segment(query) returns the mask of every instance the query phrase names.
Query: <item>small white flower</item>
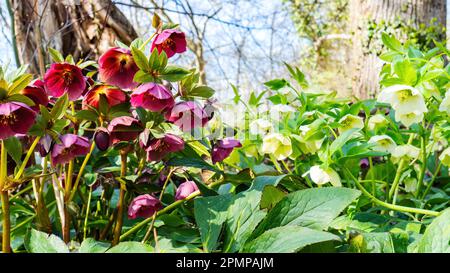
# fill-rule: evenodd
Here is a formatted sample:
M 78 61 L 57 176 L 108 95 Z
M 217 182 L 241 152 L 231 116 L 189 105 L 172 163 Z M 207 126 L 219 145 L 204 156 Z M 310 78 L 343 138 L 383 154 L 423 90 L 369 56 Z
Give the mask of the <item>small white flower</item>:
M 335 171 L 331 168 L 330 167 L 326 168 L 326 169 L 320 166 L 316 165 L 316 166 L 311 167 L 309 171 L 304 175 L 306 175 L 309 173 L 311 180 L 318 185 L 322 185 L 327 183 L 330 182 L 333 186 L 338 187 L 342 186 L 341 185 L 341 180 L 337 172 Z
M 250 131 L 251 134 L 256 135 L 264 136 L 265 135 L 268 133 L 273 131 L 273 127 L 271 122 L 265 119 L 258 119 L 251 122 L 249 127 Z
M 439 157 L 439 159 L 442 163 L 444 165 L 448 167 L 450 167 L 450 147 L 449 147 L 443 151 Z
M 405 186 L 405 191 L 408 192 L 415 192 L 417 188 L 417 179 L 413 177 L 407 177 L 409 178 L 405 178 L 403 182 Z
M 286 137 L 279 133 L 273 133 L 264 137 L 262 146 L 261 151 L 264 153 L 269 154 L 273 154 L 277 161 L 278 160 L 283 160 L 290 156 L 292 153 L 292 147 L 290 138 Z
M 320 137 L 323 135 L 319 134 L 315 134 L 317 128 L 312 129 L 311 126 L 307 125 L 303 125 L 299 127 L 300 133 L 300 135 L 298 136 L 293 135 L 298 142 L 299 142 L 299 146 L 302 152 L 305 154 L 311 153 L 312 154 L 316 153 L 321 147 L 325 138 L 326 137 Z
M 386 135 L 377 135 L 372 137 L 371 137 L 368 142 L 370 143 L 374 143 L 376 144 L 373 148 L 374 151 L 378 151 L 383 152 L 392 153 L 393 151 L 396 147 L 397 146 L 394 140 L 390 137 Z
M 439 111 L 444 112 L 445 112 L 450 115 L 450 91 L 447 91 L 445 95 L 445 97 L 442 101 L 439 107 Z
M 406 145 L 401 145 L 396 147 L 392 152 L 392 157 L 391 159 L 394 164 L 398 163 L 401 159 L 408 160 L 414 160 L 418 158 L 420 154 L 420 149 L 414 146 L 409 144 L 404 144 Z
M 422 121 L 424 117 L 424 112 L 414 110 L 414 111 L 409 112 L 405 113 L 398 111 L 395 112 L 395 118 L 397 122 L 401 122 L 402 123 L 406 126 L 408 127 L 415 123 L 418 123 Z
M 427 109 L 423 95 L 415 88 L 410 86 L 404 85 L 393 85 L 382 90 L 378 96 L 378 101 L 391 104 L 394 109 L 403 113 L 407 113 L 413 110 L 421 112 L 427 112 Z
M 383 127 L 384 126 L 388 124 L 388 121 L 384 115 L 380 114 L 376 114 L 376 115 L 370 117 L 368 122 L 368 126 L 369 130 L 374 130 L 377 128 Z
M 356 128 L 360 129 L 364 128 L 364 123 L 362 118 L 361 117 L 349 114 L 347 114 L 339 120 L 340 126 L 338 129 L 341 134 L 346 131 Z

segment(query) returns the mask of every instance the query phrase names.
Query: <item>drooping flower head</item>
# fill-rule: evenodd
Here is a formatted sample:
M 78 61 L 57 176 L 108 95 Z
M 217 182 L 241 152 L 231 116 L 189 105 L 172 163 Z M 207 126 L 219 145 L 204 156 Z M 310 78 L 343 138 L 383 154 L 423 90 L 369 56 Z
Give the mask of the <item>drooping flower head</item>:
M 35 121 L 36 113 L 30 107 L 23 103 L 19 102 L 8 102 L 0 104 L 0 140 L 6 139 L 13 136 L 20 134 L 26 134 L 31 127 Z
M 333 186 L 338 187 L 342 186 L 341 185 L 341 180 L 337 172 L 331 168 L 330 167 L 326 168 L 317 165 L 312 167 L 311 167 L 309 171 L 308 172 L 310 176 L 312 181 L 318 185 L 322 185 L 327 183 L 330 182 Z
M 199 190 L 198 187 L 195 182 L 191 181 L 187 181 L 183 183 L 178 186 L 175 196 L 175 200 L 182 200 L 189 196 L 193 193 Z
M 167 134 L 160 138 L 156 138 L 149 140 L 146 148 L 148 161 L 159 161 L 163 158 L 170 153 L 176 152 L 180 151 L 184 149 L 184 140 L 179 137 L 172 134 Z
M 137 138 L 138 136 L 143 130 L 142 126 L 139 120 L 128 116 L 118 117 L 113 119 L 107 128 L 110 134 L 111 144 L 115 144 L 122 141 L 131 141 Z
M 344 133 L 344 132 L 355 128 L 360 129 L 364 128 L 364 123 L 362 118 L 361 117 L 349 114 L 347 114 L 339 120 L 340 125 L 339 130 L 340 134 Z
M 68 162 L 76 157 L 85 155 L 89 153 L 90 148 L 90 144 L 87 138 L 73 134 L 66 134 L 59 137 L 60 143 L 54 144 L 52 149 L 51 156 L 52 165 L 54 166 L 58 164 L 64 164 Z
M 51 136 L 47 134 L 41 138 L 38 144 L 38 150 L 42 158 L 46 156 L 51 152 L 54 142 Z
M 179 127 L 179 128 L 185 132 L 188 132 L 195 128 L 205 126 L 209 119 L 206 113 L 196 102 L 192 101 L 188 101 L 186 102 L 182 102 L 175 105 L 171 110 L 166 113 L 165 117 L 168 121 L 173 123 Z
M 44 80 L 47 90 L 51 96 L 56 97 L 60 97 L 64 95 L 64 93 L 68 93 L 69 100 L 73 101 L 78 99 L 82 94 L 86 87 L 86 78 L 83 76 L 82 71 L 79 67 L 68 63 L 54 63 L 46 73 L 44 77 Z
M 227 158 L 232 152 L 234 148 L 238 147 L 242 147 L 242 145 L 239 141 L 232 138 L 225 138 L 225 139 L 217 141 L 217 142 L 214 146 L 211 155 L 212 161 L 214 164 L 218 162 L 220 162 Z
M 394 140 L 390 137 L 386 135 L 378 135 L 371 137 L 368 142 L 368 143 L 372 143 L 376 145 L 372 148 L 375 151 L 385 152 L 390 153 L 392 153 L 396 147 L 397 146 Z
M 125 89 L 131 89 L 137 86 L 138 83 L 134 82 L 133 80 L 136 73 L 139 69 L 134 60 L 130 50 L 122 48 L 116 47 L 110 49 L 101 56 L 99 60 L 99 73 L 101 80 L 111 85 L 114 85 L 120 88 Z
M 368 125 L 368 129 L 370 130 L 374 130 L 382 127 L 387 125 L 388 124 L 388 120 L 386 118 L 383 114 L 375 114 L 369 118 Z
M 167 29 L 158 34 L 157 34 L 155 38 L 152 43 L 151 50 L 152 52 L 156 47 L 159 53 L 163 51 L 165 52 L 168 58 L 169 58 L 178 53 L 182 53 L 186 51 L 187 47 L 186 37 L 184 32 L 174 29 Z
M 155 213 L 162 208 L 162 204 L 161 204 L 160 200 L 148 194 L 144 194 L 139 196 L 134 199 L 133 200 L 129 206 L 128 211 L 128 218 L 131 219 L 135 219 L 138 217 L 147 218 L 151 217 Z
M 401 160 L 408 160 L 406 161 L 414 160 L 418 158 L 420 154 L 420 149 L 414 146 L 409 144 L 404 144 L 406 145 L 400 145 L 398 146 L 392 151 L 391 156 L 391 161 L 395 164 L 396 164 Z
M 263 153 L 269 154 L 273 154 L 276 160 L 283 160 L 285 159 L 292 154 L 292 147 L 290 138 L 283 135 L 279 133 L 273 133 L 264 137 L 262 147 L 261 149 Z
M 105 97 L 107 102 L 110 107 L 126 102 L 127 98 L 125 92 L 118 88 L 107 85 L 96 85 L 84 96 L 83 103 L 83 107 L 87 109 L 87 105 L 97 108 L 99 107 L 100 97 L 103 96 Z
M 96 145 L 99 150 L 104 151 L 108 149 L 111 143 L 110 135 L 106 128 L 101 127 L 97 129 L 94 135 L 94 140 Z
M 141 107 L 145 109 L 149 110 L 153 112 L 159 112 L 173 107 L 175 103 L 174 99 L 171 92 L 164 86 L 159 84 L 153 83 L 147 83 L 142 85 L 135 89 L 131 96 L 131 103 L 133 107 Z
M 34 111 L 39 111 L 39 105 L 47 106 L 49 101 L 47 93 L 45 89 L 45 84 L 42 80 L 37 80 L 32 84 L 23 89 L 20 93 L 25 96 L 32 100 L 35 104 L 35 105 L 31 107 Z

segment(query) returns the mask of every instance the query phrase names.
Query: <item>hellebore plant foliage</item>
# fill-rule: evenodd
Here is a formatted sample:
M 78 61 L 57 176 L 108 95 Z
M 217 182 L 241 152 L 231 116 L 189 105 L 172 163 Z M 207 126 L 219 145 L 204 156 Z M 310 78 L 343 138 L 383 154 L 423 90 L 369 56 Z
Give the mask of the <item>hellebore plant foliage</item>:
M 213 99 L 214 90 L 200 82 L 198 71 L 168 64 L 172 57 L 186 51 L 186 36 L 176 25 L 164 24 L 156 14 L 152 21 L 156 32 L 145 41 L 138 39 L 128 46 L 121 43 L 105 52 L 97 62 L 65 58 L 54 49 L 48 50 L 53 59 L 42 79 L 33 80 L 24 67 L 9 73 L 3 67 L 0 71 L 0 172 L 2 252 L 346 252 L 449 252 L 450 200 L 450 147 L 449 66 L 445 66 L 443 55 L 449 55 L 446 49 L 436 42 L 437 47 L 424 53 L 410 43 L 402 44 L 393 37 L 382 36 L 389 51 L 380 56 L 386 63 L 382 71 L 381 92 L 378 98 L 362 101 L 336 97 L 335 93 L 313 92 L 300 69 L 285 65 L 293 79 L 275 79 L 265 83 L 267 90 L 259 94 L 252 92 L 247 100 L 233 85 L 234 98 L 231 109 Z

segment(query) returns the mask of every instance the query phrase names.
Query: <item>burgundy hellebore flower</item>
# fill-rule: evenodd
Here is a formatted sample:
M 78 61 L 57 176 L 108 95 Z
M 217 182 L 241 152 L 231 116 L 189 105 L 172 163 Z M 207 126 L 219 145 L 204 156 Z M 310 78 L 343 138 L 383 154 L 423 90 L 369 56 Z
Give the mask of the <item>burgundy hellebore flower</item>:
M 234 148 L 238 147 L 242 147 L 242 145 L 239 141 L 232 138 L 225 138 L 225 139 L 217 141 L 217 142 L 214 146 L 212 152 L 212 161 L 215 165 L 216 162 L 220 162 L 227 158 L 230 155 Z
M 173 107 L 175 103 L 171 92 L 164 86 L 159 84 L 153 83 L 147 83 L 142 85 L 135 89 L 131 96 L 131 105 L 134 107 L 141 107 L 145 109 L 149 110 L 153 112 L 159 112 L 165 109 L 169 109 Z
M 149 141 L 146 148 L 148 161 L 158 161 L 165 157 L 167 154 L 180 151 L 184 149 L 184 140 L 179 137 L 171 134 L 167 134 L 162 138 L 158 138 L 160 139 L 155 138 Z
M 67 63 L 54 63 L 46 73 L 44 77 L 44 81 L 48 91 L 51 96 L 56 97 L 62 97 L 67 91 L 69 98 L 69 100 L 73 101 L 79 98 L 82 94 L 86 87 L 86 79 L 82 73 L 82 70 L 77 66 Z
M 187 181 L 181 184 L 180 184 L 176 192 L 175 197 L 176 200 L 182 200 L 184 199 L 193 193 L 199 190 L 195 182 L 191 181 Z
M 127 116 L 118 117 L 113 119 L 108 126 L 108 130 L 110 134 L 111 144 L 115 144 L 122 141 L 131 141 L 137 138 L 138 136 L 143 130 L 141 123 L 137 119 Z
M 94 135 L 94 140 L 98 149 L 102 151 L 104 151 L 108 149 L 110 145 L 111 141 L 110 140 L 110 135 L 108 131 L 104 128 L 100 127 L 102 128 L 98 128 Z
M 175 105 L 171 110 L 166 113 L 165 117 L 168 121 L 173 123 L 179 127 L 185 132 L 188 132 L 197 127 L 203 127 L 209 121 L 208 117 L 206 113 L 196 102 L 192 101 L 188 101 L 186 102 L 182 102 Z
M 58 164 L 63 164 L 67 163 L 71 160 L 78 156 L 82 156 L 88 154 L 90 149 L 90 144 L 87 138 L 83 137 L 73 134 L 66 134 L 59 137 L 61 143 L 57 143 L 53 146 L 51 154 L 52 165 L 54 166 Z
M 27 97 L 32 100 L 35 104 L 35 105 L 31 107 L 34 111 L 39 111 L 40 108 L 39 105 L 47 106 L 49 102 L 48 96 L 46 91 L 45 88 L 45 84 L 44 82 L 40 80 L 36 80 L 34 83 L 28 86 L 20 92 L 23 95 Z
M 136 73 L 139 69 L 135 62 L 133 58 L 130 50 L 122 48 L 116 47 L 110 49 L 101 56 L 99 60 L 99 73 L 101 80 L 109 84 L 117 86 L 123 89 L 130 89 L 136 87 L 138 83 L 134 82 L 133 80 Z
M 86 109 L 88 105 L 97 108 L 99 107 L 100 97 L 103 95 L 106 99 L 107 102 L 110 107 L 126 102 L 127 98 L 125 92 L 118 88 L 106 85 L 97 85 L 92 88 L 85 96 L 83 100 L 83 105 Z
M 0 140 L 6 139 L 12 136 L 20 134 L 26 134 L 31 127 L 35 121 L 36 113 L 30 107 L 23 103 L 19 102 L 8 102 L 0 104 Z
M 151 49 L 152 53 L 155 47 L 160 54 L 163 50 L 169 59 L 171 57 L 177 53 L 181 53 L 185 52 L 187 48 L 187 44 L 184 32 L 174 29 L 167 29 L 158 34 L 157 34 L 155 38 L 152 43 Z
M 131 219 L 136 219 L 137 217 L 148 218 L 152 216 L 156 212 L 162 208 L 162 204 L 161 204 L 160 200 L 148 194 L 144 194 L 139 196 L 134 199 L 133 200 L 129 206 L 128 211 L 128 218 Z

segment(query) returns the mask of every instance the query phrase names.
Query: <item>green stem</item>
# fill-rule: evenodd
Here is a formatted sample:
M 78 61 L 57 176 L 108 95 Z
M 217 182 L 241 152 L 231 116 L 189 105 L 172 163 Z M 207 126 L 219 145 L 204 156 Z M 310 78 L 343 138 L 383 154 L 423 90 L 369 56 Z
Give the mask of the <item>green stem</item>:
M 403 158 L 402 158 L 399 163 L 393 183 L 389 191 L 388 197 L 388 201 L 391 201 L 394 194 L 397 188 L 400 181 L 401 175 L 403 171 L 404 166 L 406 162 L 407 161 Z M 414 135 L 411 133 L 407 144 L 411 144 L 414 138 Z
M 117 245 L 119 242 L 122 229 L 123 221 L 124 204 L 125 192 L 126 190 L 124 185 L 120 182 L 120 191 L 118 204 L 117 209 L 117 214 L 116 225 L 114 229 L 114 233 L 112 245 Z M 126 175 L 127 165 L 127 152 L 121 151 L 121 177 L 123 177 Z
M 15 176 L 14 175 L 14 180 L 16 180 L 20 179 L 25 169 L 27 164 L 37 145 L 38 144 L 41 137 L 38 136 L 34 141 L 30 147 L 23 162 L 22 163 L 19 170 Z
M 73 198 L 75 194 L 82 176 L 83 176 L 84 170 L 95 148 L 95 142 L 92 142 L 89 153 L 86 156 L 81 166 L 77 176 L 71 192 L 68 201 L 70 202 Z
M 278 162 L 272 154 L 269 155 L 269 156 L 274 165 L 276 169 L 280 174 L 284 172 L 282 170 L 281 167 Z
M 83 240 L 85 240 L 86 239 L 87 231 L 88 217 L 90 212 L 90 208 L 92 193 L 92 187 L 89 187 L 88 204 L 87 202 L 86 215 L 84 220 L 83 235 Z
M 421 150 L 422 160 L 421 158 L 422 163 L 420 173 L 418 179 L 418 183 L 415 196 L 418 197 L 420 193 L 422 187 L 425 174 L 427 167 L 427 162 L 426 143 L 426 139 L 423 135 L 421 138 Z
M 3 187 L 5 184 L 5 179 L 7 175 L 7 153 L 5 145 L 3 139 L 1 142 L 0 166 L 0 186 L 1 198 L 3 218 L 2 235 L 2 253 L 11 253 L 10 240 L 11 239 L 10 232 L 11 227 L 10 216 L 9 196 L 7 190 L 3 191 Z
M 414 213 L 433 216 L 437 216 L 441 213 L 439 212 L 416 208 L 407 207 L 403 206 L 396 205 L 384 202 L 378 199 L 367 191 L 353 175 L 348 168 L 345 167 L 345 169 L 353 180 L 354 180 L 357 186 L 363 193 L 365 195 L 369 198 L 374 202 L 379 205 L 395 211 L 404 212 Z
M 442 166 L 442 161 L 440 161 L 434 173 L 432 178 L 428 184 L 427 187 L 424 192 L 421 199 L 423 200 L 429 192 L 430 191 L 432 186 L 435 181 L 440 170 Z
M 167 213 L 178 207 L 185 202 L 186 202 L 193 199 L 201 194 L 200 191 L 198 191 L 193 193 L 187 197 L 185 199 L 176 201 L 159 211 L 155 213 L 157 219 L 158 215 L 159 216 Z M 130 229 L 121 236 L 120 237 L 121 242 L 123 240 L 132 234 L 138 231 L 146 225 L 152 221 L 152 218 L 148 218 L 137 224 Z M 219 185 L 226 183 L 226 180 L 222 180 L 217 182 L 209 184 L 208 188 L 212 188 Z
M 152 34 L 145 42 L 144 40 L 144 42 L 139 48 L 139 50 L 142 50 L 140 51 L 144 50 L 145 46 L 149 43 L 150 43 L 153 38 L 154 38 L 157 33 Z

